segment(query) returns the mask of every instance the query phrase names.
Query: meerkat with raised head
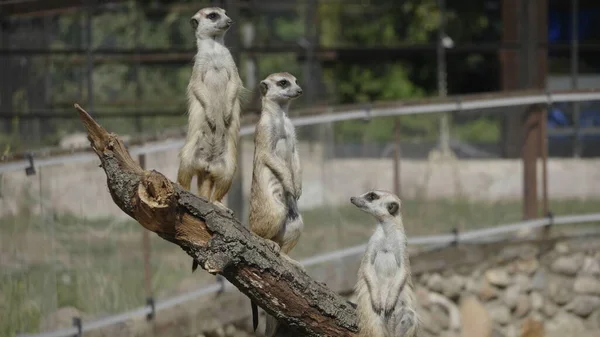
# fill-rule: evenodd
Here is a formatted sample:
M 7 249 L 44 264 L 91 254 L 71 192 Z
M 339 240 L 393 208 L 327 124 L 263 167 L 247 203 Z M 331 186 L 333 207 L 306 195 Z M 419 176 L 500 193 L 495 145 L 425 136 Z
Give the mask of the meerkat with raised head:
M 272 74 L 259 83 L 262 100 L 262 108 L 260 118 L 256 126 L 254 144 L 255 144 L 249 213 L 249 226 L 254 233 L 266 239 L 275 251 L 298 267 L 302 268 L 301 264 L 291 258 L 287 255 L 295 246 L 303 229 L 303 220 L 298 210 L 297 202 L 302 192 L 302 176 L 297 146 L 294 126 L 288 116 L 289 108 L 291 101 L 301 96 L 302 90 L 294 76 L 286 72 Z M 277 321 L 267 314 L 265 335 L 269 337 L 276 331 Z M 254 331 L 258 324 L 258 310 L 256 304 L 252 302 L 253 324 Z
M 193 176 L 197 176 L 198 195 L 228 211 L 221 202 L 223 198 L 230 189 L 237 165 L 237 146 L 239 141 L 241 98 L 244 89 L 235 63 L 229 50 L 224 44 L 224 37 L 233 22 L 226 14 L 225 10 L 217 7 L 208 7 L 200 10 L 191 18 L 190 23 L 195 32 L 197 47 L 191 78 L 187 88 L 188 108 L 188 129 L 184 145 L 179 153 L 180 163 L 177 176 L 178 183 L 189 192 Z M 198 267 L 194 260 L 192 272 Z
M 369 240 L 359 268 L 358 281 L 355 288 L 357 295 L 357 313 L 359 336 L 368 337 L 415 337 L 419 328 L 419 321 L 415 308 L 416 303 L 411 276 L 406 237 L 400 211 L 401 201 L 398 197 L 391 193 L 379 190 L 375 190 L 350 199 L 351 203 L 361 210 L 374 216 L 378 222 L 376 230 Z

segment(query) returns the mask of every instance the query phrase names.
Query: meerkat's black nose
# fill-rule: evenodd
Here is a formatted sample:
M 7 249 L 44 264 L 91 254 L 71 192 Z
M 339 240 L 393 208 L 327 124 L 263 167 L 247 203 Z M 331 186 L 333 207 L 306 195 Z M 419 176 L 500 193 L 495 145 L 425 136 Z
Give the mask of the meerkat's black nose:
M 227 23 L 229 26 L 233 24 L 235 22 L 233 20 L 229 19 L 227 22 Z
M 351 197 L 350 199 L 351 203 L 354 203 L 355 201 L 355 197 Z
M 298 91 L 298 94 L 302 94 L 303 92 L 303 90 L 302 89 L 298 89 L 297 93 Z

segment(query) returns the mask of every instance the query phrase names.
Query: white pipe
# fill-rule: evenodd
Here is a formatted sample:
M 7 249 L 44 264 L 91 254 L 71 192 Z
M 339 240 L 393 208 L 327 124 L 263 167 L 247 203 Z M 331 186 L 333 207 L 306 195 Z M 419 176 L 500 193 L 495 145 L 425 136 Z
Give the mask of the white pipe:
M 462 102 L 427 104 L 386 108 L 375 108 L 355 110 L 311 116 L 292 118 L 294 126 L 303 126 L 357 119 L 377 117 L 435 113 L 459 110 L 473 110 L 533 104 L 560 102 L 572 102 L 600 100 L 600 92 L 592 92 L 588 93 L 569 93 L 540 95 L 474 100 Z M 93 160 L 96 156 L 90 153 L 80 153 L 69 155 L 63 155 L 35 160 L 33 165 L 40 167 L 59 164 L 74 163 Z M 130 154 L 134 155 L 145 154 L 178 149 L 183 145 L 183 140 L 179 139 L 131 147 Z M 29 166 L 28 160 L 21 160 L 0 165 L 0 173 L 22 170 Z M 245 126 L 240 129 L 240 136 L 246 136 L 254 133 L 254 126 Z
M 470 242 L 482 237 L 487 238 L 494 234 L 507 233 L 529 228 L 536 228 L 551 224 L 556 225 L 596 222 L 600 222 L 600 213 L 555 216 L 552 220 L 546 218 L 524 221 L 491 228 L 476 230 L 458 234 L 460 243 Z M 134 310 L 82 324 L 82 331 L 85 332 L 124 322 L 134 318 L 143 317 L 152 312 L 150 306 L 146 305 Z M 156 303 L 155 308 L 156 312 L 172 307 L 203 296 L 219 292 L 224 287 L 220 284 L 217 283 Z M 311 257 L 300 261 L 305 266 L 310 266 L 342 259 L 348 257 L 362 254 L 366 246 L 365 244 Z M 436 236 L 425 236 L 409 238 L 408 243 L 412 245 L 433 244 L 443 243 L 449 244 L 455 241 L 455 235 L 438 235 Z M 69 337 L 77 334 L 77 329 L 73 327 L 44 333 L 28 335 L 24 334 L 19 335 L 15 337 Z M 225 281 L 224 290 L 236 289 L 231 283 Z

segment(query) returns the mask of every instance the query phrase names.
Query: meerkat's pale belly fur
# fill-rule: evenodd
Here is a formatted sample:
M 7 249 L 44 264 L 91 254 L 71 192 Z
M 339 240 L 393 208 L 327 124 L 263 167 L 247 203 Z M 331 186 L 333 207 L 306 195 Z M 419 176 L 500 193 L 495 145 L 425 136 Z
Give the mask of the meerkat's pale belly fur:
M 368 247 L 377 247 L 371 255 L 366 252 L 361 262 L 358 281 L 355 288 L 357 295 L 357 313 L 359 332 L 360 337 L 415 337 L 418 324 L 418 317 L 413 308 L 415 300 L 409 272 L 407 278 L 396 299 L 394 299 L 390 291 L 392 285 L 399 275 L 399 268 L 410 269 L 406 251 L 403 247 L 399 248 L 397 243 L 405 240 L 402 233 L 397 233 L 398 237 L 386 236 L 381 226 L 378 226 L 375 232 L 369 241 Z M 377 301 L 384 306 L 388 300 L 395 300 L 391 313 L 385 313 L 385 309 L 378 314 L 373 303 Z M 366 279 L 365 271 L 370 263 L 374 274 L 374 289 L 370 289 Z M 401 261 L 397 261 L 397 256 L 402 256 Z
M 198 171 L 210 174 L 218 172 L 224 176 L 233 176 L 236 166 L 236 156 L 239 128 L 240 100 L 239 96 L 242 85 L 236 66 L 228 49 L 224 46 L 212 40 L 201 41 L 198 47 L 199 51 L 196 56 L 190 82 L 187 90 L 189 119 L 186 141 L 180 152 L 180 165 L 190 171 Z

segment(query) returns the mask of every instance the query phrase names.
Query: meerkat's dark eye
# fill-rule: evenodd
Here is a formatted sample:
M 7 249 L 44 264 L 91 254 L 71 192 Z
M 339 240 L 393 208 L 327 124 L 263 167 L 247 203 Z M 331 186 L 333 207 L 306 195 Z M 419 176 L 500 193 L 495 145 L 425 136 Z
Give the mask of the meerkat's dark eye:
M 287 86 L 290 83 L 286 80 L 279 80 L 277 84 L 281 87 L 283 88 Z
M 378 199 L 379 198 L 378 195 L 373 192 L 371 192 L 367 194 L 365 198 L 369 201 L 373 201 Z
M 213 13 L 209 13 L 206 17 L 211 20 L 215 20 L 219 18 L 219 14 L 215 13 L 217 12 L 211 12 Z

